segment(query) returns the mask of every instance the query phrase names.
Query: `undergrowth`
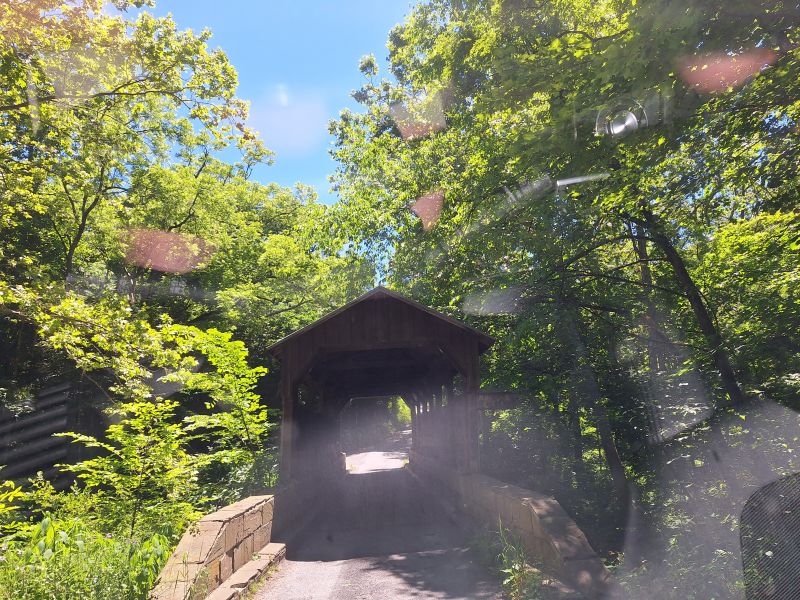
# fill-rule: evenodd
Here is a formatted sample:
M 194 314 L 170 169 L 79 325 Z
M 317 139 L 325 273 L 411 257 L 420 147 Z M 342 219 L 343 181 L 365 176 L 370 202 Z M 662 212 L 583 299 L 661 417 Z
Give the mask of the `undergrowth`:
M 493 531 L 486 529 L 479 532 L 473 540 L 472 545 L 484 561 L 494 569 L 501 578 L 503 589 L 507 597 L 511 600 L 544 600 L 542 585 L 543 581 L 542 572 L 531 563 L 520 541 L 515 538 L 510 531 L 502 526 L 502 522 L 498 522 L 498 531 Z
M 142 539 L 117 538 L 99 533 L 77 520 L 58 522 L 47 516 L 38 523 L 5 538 L 0 549 L 0 597 L 4 600 L 40 600 L 44 598 L 76 598 L 96 600 L 145 600 L 162 566 L 168 557 L 172 545 L 165 536 L 158 534 Z

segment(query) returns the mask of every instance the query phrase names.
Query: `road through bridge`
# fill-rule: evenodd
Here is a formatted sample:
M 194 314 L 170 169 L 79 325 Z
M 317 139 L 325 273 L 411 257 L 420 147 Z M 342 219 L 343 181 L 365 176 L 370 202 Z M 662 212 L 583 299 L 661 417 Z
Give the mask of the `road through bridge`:
M 253 597 L 257 600 L 340 600 L 386 598 L 456 599 L 493 599 L 503 597 L 497 580 L 470 548 L 469 534 L 446 508 L 429 495 L 424 486 L 398 458 L 403 449 L 394 447 L 389 451 L 367 451 L 348 458 L 348 472 L 335 492 L 325 500 L 313 521 L 288 544 L 286 558 L 262 584 Z
M 200 584 L 213 600 L 231 600 L 269 571 L 254 597 L 259 599 L 444 598 L 500 598 L 500 584 L 469 549 L 469 538 L 482 526 L 496 531 L 501 524 L 524 547 L 531 561 L 556 580 L 586 598 L 606 598 L 618 593 L 603 565 L 576 524 L 552 497 L 495 480 L 480 472 L 479 440 L 485 411 L 506 407 L 511 399 L 506 394 L 490 394 L 480 389 L 479 358 L 495 340 L 463 323 L 381 286 L 271 346 L 270 351 L 280 363 L 282 416 L 280 470 L 282 484 L 275 494 L 249 498 L 203 518 L 196 531 L 187 533 L 162 574 L 153 598 L 171 600 L 201 597 Z M 366 452 L 348 456 L 342 450 L 342 414 L 353 403 L 370 403 L 401 397 L 411 411 L 411 428 L 407 435 Z

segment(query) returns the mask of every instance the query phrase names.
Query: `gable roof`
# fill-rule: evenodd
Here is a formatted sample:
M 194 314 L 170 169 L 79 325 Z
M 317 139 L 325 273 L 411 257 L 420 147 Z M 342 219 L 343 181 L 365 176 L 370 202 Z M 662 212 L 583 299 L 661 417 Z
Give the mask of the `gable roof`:
M 424 305 L 414 300 L 382 286 L 377 286 L 368 292 L 325 315 L 315 321 L 288 335 L 268 347 L 266 352 L 277 355 L 284 344 L 312 330 L 323 323 L 349 310 L 359 304 L 370 299 L 389 298 L 397 300 L 467 332 L 478 338 L 480 352 L 482 353 L 494 343 L 495 339 L 460 321 Z

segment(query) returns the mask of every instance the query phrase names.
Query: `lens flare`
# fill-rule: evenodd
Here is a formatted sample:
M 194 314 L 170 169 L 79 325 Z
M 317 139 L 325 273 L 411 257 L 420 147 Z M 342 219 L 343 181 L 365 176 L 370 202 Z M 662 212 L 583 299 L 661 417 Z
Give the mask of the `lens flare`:
M 409 141 L 426 137 L 442 130 L 446 127 L 445 110 L 446 99 L 449 93 L 447 89 L 433 93 L 426 97 L 406 102 L 399 102 L 392 105 L 389 111 L 403 139 Z
M 740 86 L 748 79 L 776 61 L 778 55 L 771 49 L 755 48 L 747 52 L 737 55 L 732 55 L 724 53 L 709 53 L 697 56 L 686 57 L 681 60 L 679 71 L 682 78 L 688 85 L 703 93 L 716 93 Z
M 180 274 L 196 269 L 210 259 L 214 252 L 214 246 L 201 238 L 173 232 L 159 230 L 133 229 L 128 231 L 129 237 L 126 261 L 130 264 L 162 272 Z
M 444 191 L 438 190 L 429 193 L 417 199 L 411 207 L 411 211 L 420 218 L 424 231 L 429 231 L 436 223 L 440 217 L 444 202 Z
M 510 315 L 518 313 L 520 309 L 520 303 L 524 292 L 524 288 L 520 286 L 511 286 L 506 288 L 474 293 L 467 296 L 463 304 L 463 310 L 466 314 L 477 315 L 498 315 L 505 314 Z

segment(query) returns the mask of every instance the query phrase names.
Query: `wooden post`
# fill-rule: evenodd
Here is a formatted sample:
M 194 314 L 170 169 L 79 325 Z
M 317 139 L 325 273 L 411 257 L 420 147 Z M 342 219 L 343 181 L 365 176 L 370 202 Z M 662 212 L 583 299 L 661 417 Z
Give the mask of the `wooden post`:
M 439 443 L 440 441 L 437 429 L 439 420 L 439 414 L 437 410 L 436 395 L 432 385 L 428 384 L 424 387 L 423 393 L 428 404 L 428 420 L 430 424 L 429 448 L 428 452 L 431 457 L 438 459 L 439 455 Z
M 466 358 L 467 371 L 464 375 L 465 391 L 465 426 L 466 430 L 465 449 L 465 465 L 467 472 L 478 472 L 480 467 L 479 452 L 479 417 L 477 401 L 477 394 L 480 387 L 479 362 L 479 353 L 477 342 L 473 340 Z
M 282 403 L 280 454 L 280 473 L 281 483 L 288 484 L 292 476 L 293 430 L 295 426 L 293 413 L 295 397 L 294 375 L 292 371 L 292 366 L 289 356 L 290 349 L 287 347 L 282 358 L 280 392 Z

